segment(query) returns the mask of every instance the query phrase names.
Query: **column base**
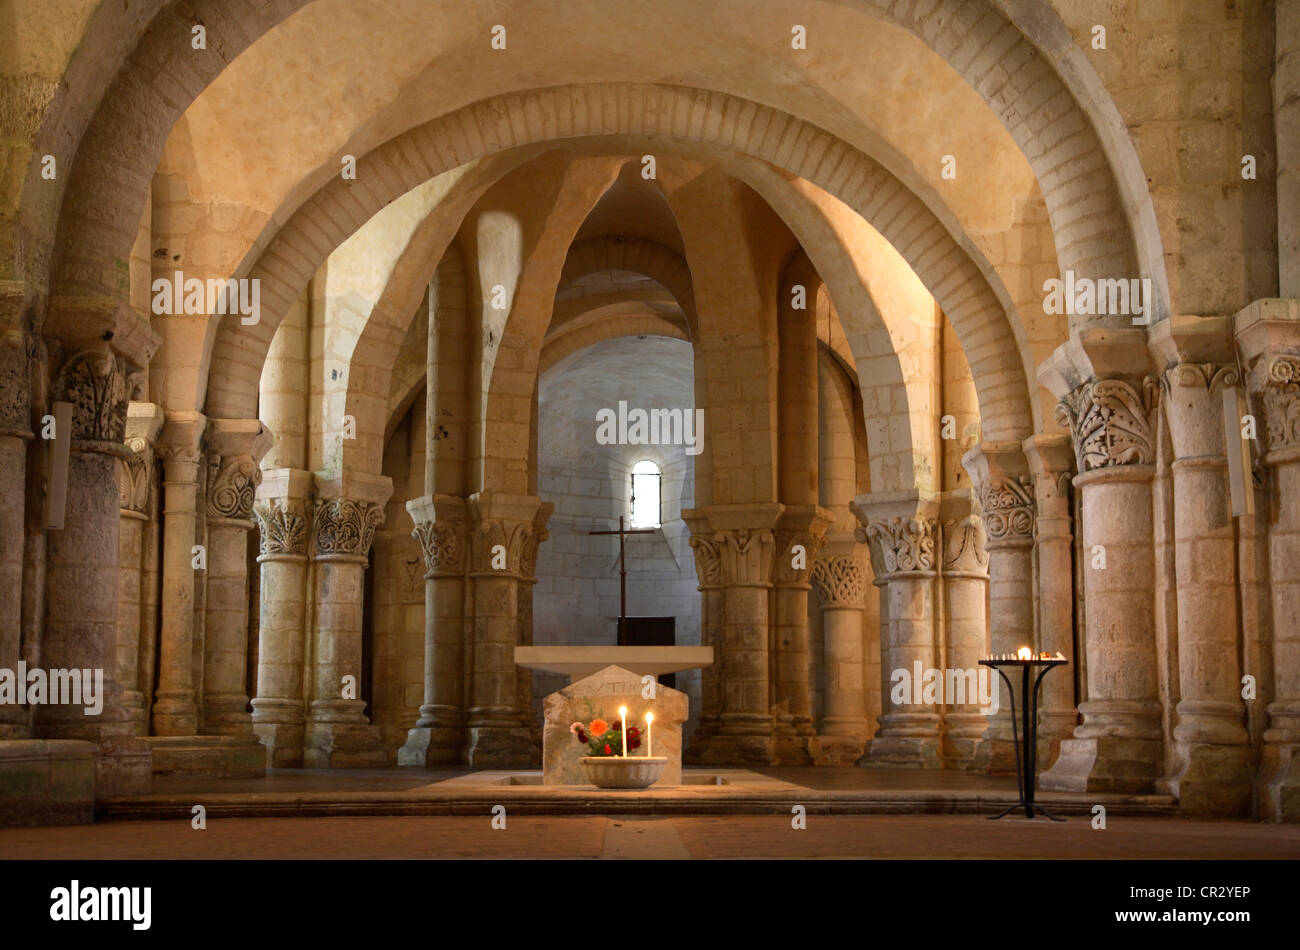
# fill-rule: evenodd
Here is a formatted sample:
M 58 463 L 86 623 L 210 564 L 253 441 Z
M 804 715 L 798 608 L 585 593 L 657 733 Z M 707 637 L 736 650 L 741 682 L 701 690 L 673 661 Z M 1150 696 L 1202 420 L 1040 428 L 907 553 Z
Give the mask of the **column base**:
M 367 722 L 331 722 L 313 721 L 306 724 L 302 749 L 302 763 L 304 768 L 387 768 L 391 764 L 377 727 Z
M 702 758 L 715 735 L 716 719 L 702 717 L 697 728 L 690 738 L 689 744 L 683 754 L 683 763 L 694 765 L 702 764 Z
M 1038 788 L 1051 791 L 1088 792 L 1151 793 L 1160 774 L 1162 746 L 1161 740 L 1108 736 L 1069 739 L 1061 742 L 1059 755 L 1055 764 L 1039 776 Z
M 152 751 L 152 773 L 158 775 L 200 775 L 227 778 L 261 777 L 265 775 L 268 757 L 267 750 L 255 735 L 243 736 L 210 735 L 181 737 L 167 736 L 152 736 L 144 739 Z
M 253 732 L 266 750 L 267 768 L 299 768 L 303 767 L 304 726 L 302 702 L 295 700 L 256 698 L 251 702 L 254 708 L 251 718 Z
M 699 759 L 698 764 L 708 766 L 768 766 L 773 764 L 775 756 L 774 740 L 772 736 L 750 735 L 724 735 L 720 734 L 713 737 Z
M 121 737 L 107 740 L 97 744 L 95 767 L 95 800 L 150 794 L 152 790 L 152 750 L 146 739 L 135 737 Z
M 968 771 L 980 774 L 993 775 L 1015 775 L 1017 771 L 1017 744 L 1011 737 L 986 733 L 976 747 L 972 758 L 966 767 Z
M 1256 783 L 1256 792 L 1259 817 L 1268 821 L 1294 823 L 1300 822 L 1300 743 L 1271 743 L 1266 741 L 1263 749 L 1261 765 Z
M 795 734 L 774 737 L 773 746 L 773 764 L 796 766 L 809 765 L 814 765 L 813 746 L 817 738 Z
M 897 736 L 879 736 L 870 742 L 865 752 L 855 763 L 860 768 L 890 768 L 943 769 L 943 764 L 940 753 L 940 741 L 938 736 L 917 737 Z
M 0 740 L 0 827 L 82 824 L 93 822 L 96 785 L 96 746 L 91 742 L 72 740 Z
M 466 757 L 472 769 L 531 769 L 541 767 L 541 750 L 526 726 L 518 723 L 510 724 L 491 724 L 471 725 L 468 730 L 468 748 Z
M 814 764 L 820 766 L 852 766 L 863 756 L 867 746 L 866 725 L 864 720 L 860 731 L 856 733 L 847 730 L 842 733 L 826 731 L 815 739 L 813 750 Z
M 1071 738 L 1078 723 L 1078 716 L 1074 710 L 1058 712 L 1047 711 L 1040 713 L 1037 754 L 1040 768 L 1044 770 L 1049 769 L 1059 757 L 1061 743 Z
M 1179 813 L 1189 817 L 1246 817 L 1250 815 L 1253 795 L 1253 779 L 1251 765 L 1251 751 L 1248 746 L 1180 742 L 1175 745 L 1175 769 L 1167 783 L 1170 793 L 1178 799 Z
M 417 726 L 409 730 L 406 741 L 397 753 L 397 766 L 414 767 L 429 767 L 447 765 L 458 765 L 466 763 L 465 731 L 462 727 L 444 726 Z
M 189 691 L 165 692 L 160 691 L 157 695 L 152 711 L 152 733 L 158 736 L 192 736 L 198 733 L 198 715 L 195 692 Z
M 947 712 L 943 717 L 943 739 L 941 747 L 943 763 L 945 768 L 965 770 L 969 768 L 982 744 L 986 731 L 988 717 L 976 712 Z
M 248 700 L 245 696 L 205 697 L 201 734 L 220 736 L 252 736 L 252 718 L 247 710 Z

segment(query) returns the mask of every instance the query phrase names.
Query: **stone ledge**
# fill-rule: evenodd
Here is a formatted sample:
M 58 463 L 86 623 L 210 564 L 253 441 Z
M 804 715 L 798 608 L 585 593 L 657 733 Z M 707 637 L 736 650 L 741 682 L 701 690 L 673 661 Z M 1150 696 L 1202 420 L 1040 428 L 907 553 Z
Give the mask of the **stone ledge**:
M 0 827 L 56 825 L 91 823 L 94 817 L 96 777 L 96 746 L 91 742 L 72 740 L 0 740 Z
M 151 747 L 153 756 L 153 775 L 207 775 L 226 778 L 249 778 L 265 776 L 267 752 L 256 736 L 152 736 L 143 738 Z

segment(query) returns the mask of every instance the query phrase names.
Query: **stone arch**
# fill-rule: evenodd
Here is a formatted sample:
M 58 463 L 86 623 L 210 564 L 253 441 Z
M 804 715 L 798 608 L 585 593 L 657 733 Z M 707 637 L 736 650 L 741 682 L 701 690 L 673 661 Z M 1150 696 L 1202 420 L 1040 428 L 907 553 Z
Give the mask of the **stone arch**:
M 684 258 L 671 249 L 644 238 L 610 235 L 576 242 L 571 249 L 564 266 L 558 291 L 587 274 L 608 270 L 621 270 L 634 272 L 652 278 L 669 290 L 676 299 L 693 333 L 697 323 L 697 317 L 690 271 Z
M 358 160 L 358 177 L 384 187 L 354 188 L 337 177 L 309 198 L 280 230 L 257 260 L 240 268 L 240 275 L 261 279 L 264 314 L 260 324 L 245 327 L 227 317 L 216 332 L 207 407 L 213 417 L 247 418 L 254 408 L 257 379 L 266 349 L 281 316 L 328 254 L 391 199 L 447 169 L 482 156 L 541 141 L 629 134 L 720 144 L 779 166 L 823 188 L 862 215 L 901 253 L 948 314 L 964 345 L 973 371 L 981 380 L 981 412 L 990 438 L 1022 438 L 1032 432 L 1027 383 L 1006 312 L 973 258 L 979 255 L 967 242 L 960 243 L 930 208 L 879 164 L 819 128 L 756 103 L 703 90 L 629 83 L 536 90 L 473 105 L 403 134 Z

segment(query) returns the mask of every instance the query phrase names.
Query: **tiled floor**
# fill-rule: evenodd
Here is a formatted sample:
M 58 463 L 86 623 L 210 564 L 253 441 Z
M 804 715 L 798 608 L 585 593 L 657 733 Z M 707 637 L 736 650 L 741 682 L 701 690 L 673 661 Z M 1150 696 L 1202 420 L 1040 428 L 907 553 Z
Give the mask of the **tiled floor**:
M 378 817 L 214 819 L 198 831 L 186 820 L 100 823 L 88 826 L 0 830 L 0 859 L 381 858 L 760 858 L 1172 858 L 1300 858 L 1300 828 L 1242 822 L 1201 822 L 1170 818 L 1114 818 L 1105 830 L 1094 830 L 1087 818 L 1073 818 L 1063 824 L 1008 818 L 994 823 L 981 816 L 929 815 L 839 817 L 808 815 L 805 830 L 795 830 L 789 817 L 703 817 L 644 819 L 506 816 L 506 829 L 494 830 L 489 815 L 401 818 Z

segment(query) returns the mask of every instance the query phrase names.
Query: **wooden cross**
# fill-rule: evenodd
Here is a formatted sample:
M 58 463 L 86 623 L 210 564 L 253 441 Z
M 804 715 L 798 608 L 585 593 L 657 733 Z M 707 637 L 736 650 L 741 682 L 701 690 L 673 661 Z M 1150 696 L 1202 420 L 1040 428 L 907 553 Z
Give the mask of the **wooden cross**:
M 623 646 L 626 638 L 626 578 L 625 555 L 625 536 L 629 534 L 648 533 L 655 533 L 656 528 L 624 529 L 624 516 L 619 516 L 619 526 L 617 531 L 589 531 L 588 535 L 619 535 L 620 595 L 620 614 L 618 628 L 618 644 Z

